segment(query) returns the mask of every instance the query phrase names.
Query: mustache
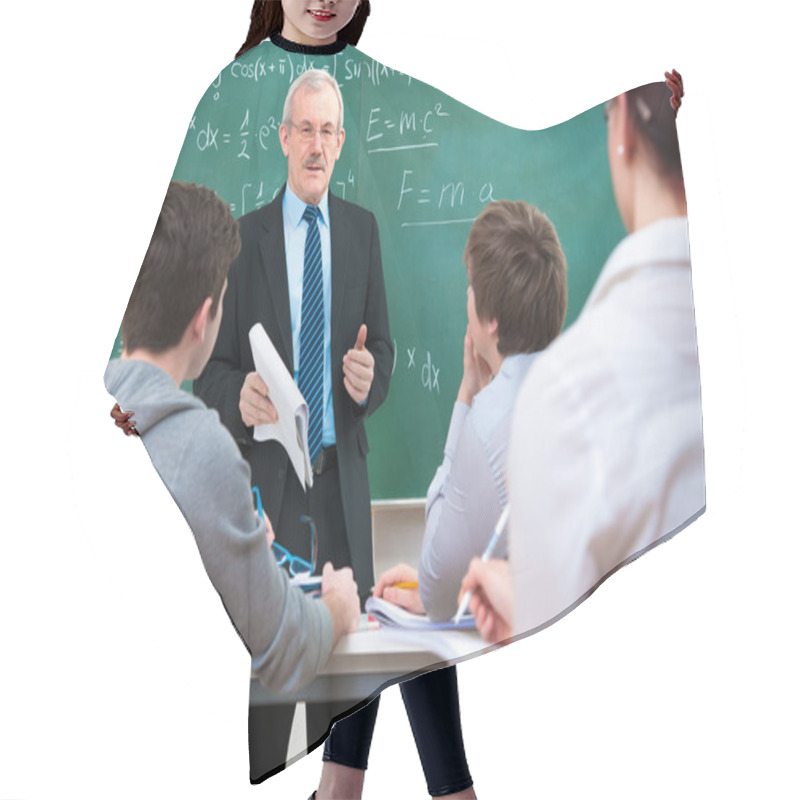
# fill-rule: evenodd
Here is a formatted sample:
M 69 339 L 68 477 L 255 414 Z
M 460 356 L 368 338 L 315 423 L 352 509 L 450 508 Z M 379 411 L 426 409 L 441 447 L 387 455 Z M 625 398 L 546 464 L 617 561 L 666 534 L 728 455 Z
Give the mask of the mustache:
M 303 168 L 314 167 L 319 167 L 325 169 L 326 165 L 326 161 L 322 155 L 316 155 L 310 156 L 304 160 L 302 164 Z

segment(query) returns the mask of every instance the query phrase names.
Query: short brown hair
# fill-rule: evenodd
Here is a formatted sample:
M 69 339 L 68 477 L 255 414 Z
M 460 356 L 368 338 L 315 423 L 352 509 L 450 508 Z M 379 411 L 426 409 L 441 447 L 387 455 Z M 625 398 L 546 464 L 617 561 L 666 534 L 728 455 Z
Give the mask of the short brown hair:
M 482 320 L 496 320 L 498 325 L 498 351 L 503 355 L 534 352 L 544 349 L 560 333 L 566 315 L 567 295 L 566 260 L 554 227 L 545 214 L 538 209 L 522 201 L 494 201 L 487 206 L 475 221 L 469 234 L 464 255 L 474 296 L 476 314 Z
M 240 247 L 238 224 L 227 206 L 212 190 L 193 184 L 172 181 L 169 187 L 141 268 L 130 297 L 122 322 L 122 342 L 127 352 L 142 348 L 159 354 L 178 344 L 196 311 L 207 297 L 212 297 L 211 317 L 215 316 L 229 267 L 238 254 Z

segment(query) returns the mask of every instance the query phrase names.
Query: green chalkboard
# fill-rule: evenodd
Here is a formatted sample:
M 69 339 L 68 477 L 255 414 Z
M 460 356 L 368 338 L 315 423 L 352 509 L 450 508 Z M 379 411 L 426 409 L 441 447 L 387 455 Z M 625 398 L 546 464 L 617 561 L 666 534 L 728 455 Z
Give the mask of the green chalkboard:
M 311 67 L 327 69 L 336 77 L 344 96 L 346 140 L 331 183 L 331 191 L 374 212 L 378 222 L 396 362 L 387 401 L 368 422 L 370 480 L 373 499 L 422 497 L 440 461 L 452 409 L 461 376 L 463 339 L 466 323 L 466 274 L 462 256 L 471 223 L 490 199 L 526 200 L 542 209 L 556 226 L 567 258 L 569 289 L 567 325 L 577 316 L 608 254 L 624 234 L 613 197 L 607 163 L 605 123 L 599 107 L 544 131 L 522 131 L 496 122 L 427 85 L 382 65 L 350 47 L 335 56 L 307 56 L 287 53 L 267 41 L 224 69 L 211 85 L 193 114 L 173 178 L 213 187 L 238 217 L 271 201 L 286 180 L 286 164 L 277 136 L 287 89 L 297 75 Z M 535 83 L 520 91 L 520 102 L 535 102 Z

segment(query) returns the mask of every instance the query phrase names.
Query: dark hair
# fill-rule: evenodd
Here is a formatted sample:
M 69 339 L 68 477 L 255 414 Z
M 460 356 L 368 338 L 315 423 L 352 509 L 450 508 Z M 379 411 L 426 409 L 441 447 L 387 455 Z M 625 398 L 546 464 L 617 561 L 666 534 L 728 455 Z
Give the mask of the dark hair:
M 284 22 L 282 5 L 279 0 L 254 0 L 251 16 L 250 27 L 245 41 L 236 54 L 237 58 L 256 46 L 265 39 L 282 32 Z M 370 13 L 370 0 L 361 0 L 353 17 L 347 25 L 339 31 L 337 38 L 346 40 L 348 44 L 355 46 L 358 42 L 363 31 L 366 20 Z
M 534 352 L 544 349 L 560 332 L 565 319 L 567 298 L 566 260 L 554 226 L 542 211 L 522 201 L 494 201 L 487 206 L 475 221 L 469 234 L 464 255 L 474 296 L 476 313 L 481 320 L 498 320 L 498 351 L 503 355 Z
M 666 82 L 657 82 L 638 87 L 625 93 L 628 101 L 628 115 L 646 148 L 652 156 L 654 164 L 660 174 L 682 179 L 682 169 L 676 124 L 676 113 L 670 102 L 672 93 Z
M 207 297 L 212 297 L 211 316 L 215 317 L 228 269 L 240 250 L 239 226 L 226 204 L 209 189 L 192 184 L 172 181 L 169 186 L 145 257 L 131 294 L 122 322 L 122 342 L 127 352 L 142 348 L 158 354 L 178 344 L 197 310 Z

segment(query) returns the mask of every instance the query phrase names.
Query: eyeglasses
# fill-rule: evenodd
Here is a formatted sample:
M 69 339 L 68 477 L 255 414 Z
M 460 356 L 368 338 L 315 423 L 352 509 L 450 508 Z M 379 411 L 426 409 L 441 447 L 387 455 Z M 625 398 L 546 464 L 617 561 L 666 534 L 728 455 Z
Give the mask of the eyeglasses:
M 333 145 L 338 134 L 338 129 L 330 125 L 326 125 L 321 128 L 317 128 L 307 124 L 297 125 L 292 122 L 288 123 L 296 130 L 301 141 L 310 142 L 314 140 L 317 134 L 319 134 L 322 145 Z
M 300 520 L 303 524 L 308 524 L 310 529 L 311 547 L 311 562 L 293 554 L 277 542 L 273 542 L 272 549 L 279 566 L 285 566 L 292 578 L 302 574 L 312 575 L 316 572 L 317 550 L 317 542 L 315 525 L 312 518 L 306 515 L 301 515 Z
M 273 553 L 279 566 L 285 566 L 292 578 L 302 574 L 313 575 L 316 569 L 317 553 L 317 541 L 315 523 L 309 515 L 300 515 L 300 522 L 309 525 L 311 542 L 311 562 L 293 554 L 274 540 L 272 547 Z M 256 500 L 257 512 L 260 518 L 264 519 L 263 507 L 259 488 L 255 485 L 252 490 Z

